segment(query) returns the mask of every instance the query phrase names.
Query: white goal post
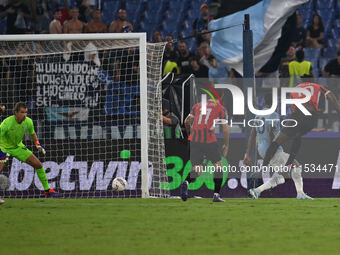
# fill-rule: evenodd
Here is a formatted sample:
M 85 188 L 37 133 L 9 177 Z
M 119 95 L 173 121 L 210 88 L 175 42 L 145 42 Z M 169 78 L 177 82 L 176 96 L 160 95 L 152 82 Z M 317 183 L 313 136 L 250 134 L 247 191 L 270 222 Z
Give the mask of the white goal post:
M 64 162 L 55 162 L 60 167 L 57 175 L 52 169 L 46 171 L 51 180 L 55 180 L 55 188 L 60 190 L 66 197 L 169 197 L 169 192 L 166 188 L 167 177 L 164 161 L 165 156 L 161 112 L 161 75 L 162 60 L 165 43 L 151 44 L 146 42 L 146 33 L 102 33 L 98 34 L 51 34 L 29 35 L 0 35 L 1 64 L 7 68 L 2 75 L 2 88 L 7 88 L 0 99 L 6 101 L 8 109 L 17 101 L 21 101 L 22 94 L 32 95 L 28 101 L 33 113 L 34 107 L 43 108 L 43 118 L 37 113 L 28 116 L 33 119 L 38 138 L 46 141 L 51 148 L 56 144 L 56 148 L 51 152 L 63 158 Z M 21 166 L 14 158 L 3 172 L 9 175 L 11 182 L 15 181 L 7 191 L 0 191 L 0 196 L 15 197 L 40 197 L 39 186 L 32 175 L 32 183 L 23 184 L 28 172 L 13 173 L 15 167 Z M 53 72 L 46 68 L 65 68 L 60 63 L 72 63 L 74 69 L 79 67 L 80 59 L 88 64 L 88 76 L 85 72 L 79 81 L 99 79 L 99 88 L 93 86 L 93 91 L 85 91 L 88 84 L 80 88 L 75 85 L 69 88 L 69 95 L 65 91 L 65 86 L 56 88 L 55 83 L 65 83 L 76 79 L 75 75 L 68 77 L 65 70 L 56 75 L 46 78 L 46 84 L 41 80 Z M 76 165 L 76 157 L 81 158 L 80 162 L 87 158 L 93 158 L 92 165 L 90 160 L 84 179 L 80 179 L 81 171 L 74 173 L 74 168 L 69 170 L 70 179 L 63 183 L 67 171 L 61 167 L 71 160 L 70 155 L 74 156 L 72 166 Z M 120 174 L 128 180 L 128 189 L 123 193 L 116 194 L 110 190 L 112 179 Z M 76 155 L 73 149 L 81 147 L 86 142 L 87 151 L 79 149 L 80 155 Z M 44 167 L 48 169 L 49 165 L 53 165 L 53 155 L 49 159 Z M 74 90 L 85 90 L 80 99 Z M 135 148 L 135 159 L 130 158 L 131 148 Z M 76 117 L 70 115 L 70 109 L 77 109 Z M 40 156 L 30 145 L 28 141 L 23 141 L 32 151 Z M 128 154 L 118 154 L 118 150 L 128 151 Z M 68 115 L 63 112 L 61 117 L 60 109 L 68 110 Z M 115 126 L 109 126 L 107 119 L 112 123 L 119 123 Z M 63 151 L 58 149 L 58 145 L 68 148 Z M 130 127 L 126 130 L 125 123 L 133 123 Z M 80 126 L 80 130 L 73 131 L 73 126 Z M 110 158 L 110 150 L 117 157 Z M 114 98 L 118 98 L 119 104 L 117 107 Z M 93 116 L 86 119 L 89 111 Z M 136 162 L 140 156 L 140 167 Z M 56 62 L 57 57 L 64 62 Z M 132 188 L 141 190 L 132 192 Z M 101 160 L 96 159 L 96 152 Z M 89 74 L 95 72 L 94 78 Z M 101 110 L 100 104 L 106 108 Z M 44 85 L 36 86 L 40 82 Z M 57 96 L 53 95 L 55 89 Z M 103 167 L 96 170 L 99 165 Z M 88 99 L 86 94 L 91 94 Z M 73 138 L 72 132 L 76 134 Z

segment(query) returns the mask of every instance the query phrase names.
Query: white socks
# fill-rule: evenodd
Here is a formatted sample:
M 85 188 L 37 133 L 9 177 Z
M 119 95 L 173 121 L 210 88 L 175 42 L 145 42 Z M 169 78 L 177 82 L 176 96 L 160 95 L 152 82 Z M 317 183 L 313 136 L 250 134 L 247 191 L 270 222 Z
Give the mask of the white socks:
M 261 193 L 262 192 L 269 189 L 273 188 L 280 184 L 283 184 L 285 181 L 284 177 L 281 175 L 275 173 L 269 181 L 263 184 L 255 189 L 256 191 Z
M 294 167 L 291 171 L 291 175 L 294 182 L 297 193 L 298 194 L 304 193 L 303 190 L 303 183 L 302 176 L 301 174 L 302 170 L 301 166 L 297 167 Z

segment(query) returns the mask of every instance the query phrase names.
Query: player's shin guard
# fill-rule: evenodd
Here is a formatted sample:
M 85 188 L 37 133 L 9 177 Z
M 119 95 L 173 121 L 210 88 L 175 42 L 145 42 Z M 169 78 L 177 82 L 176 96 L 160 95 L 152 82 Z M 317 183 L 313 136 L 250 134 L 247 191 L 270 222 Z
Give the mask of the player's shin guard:
M 49 186 L 45 170 L 44 171 L 44 167 L 40 168 L 42 169 L 36 169 L 37 174 L 39 179 L 42 184 L 43 187 L 45 191 L 50 189 L 50 186 Z
M 263 163 L 263 166 L 268 166 L 270 161 L 273 157 L 277 150 L 279 146 L 279 144 L 275 141 L 271 143 L 266 152 Z
M 297 194 L 302 193 L 303 193 L 303 187 L 302 172 L 302 167 L 300 166 L 298 167 L 293 167 L 293 169 L 291 171 L 291 175 L 294 182 L 296 188 Z

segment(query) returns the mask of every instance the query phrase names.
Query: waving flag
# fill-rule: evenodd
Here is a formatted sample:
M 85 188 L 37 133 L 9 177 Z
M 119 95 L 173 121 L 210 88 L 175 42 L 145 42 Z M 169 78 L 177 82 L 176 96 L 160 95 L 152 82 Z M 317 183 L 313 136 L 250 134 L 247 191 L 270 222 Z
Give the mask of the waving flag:
M 254 51 L 255 73 L 270 59 L 281 36 L 281 30 L 287 19 L 303 4 L 310 0 L 264 0 L 246 9 L 224 17 L 211 21 L 209 25 L 209 30 L 214 30 L 243 23 L 244 19 L 244 14 L 250 14 L 250 25 L 253 32 L 253 45 Z M 211 49 L 214 56 L 221 62 L 234 69 L 241 74 L 243 74 L 243 43 L 242 39 L 243 27 L 240 25 L 220 31 L 212 33 L 211 44 Z

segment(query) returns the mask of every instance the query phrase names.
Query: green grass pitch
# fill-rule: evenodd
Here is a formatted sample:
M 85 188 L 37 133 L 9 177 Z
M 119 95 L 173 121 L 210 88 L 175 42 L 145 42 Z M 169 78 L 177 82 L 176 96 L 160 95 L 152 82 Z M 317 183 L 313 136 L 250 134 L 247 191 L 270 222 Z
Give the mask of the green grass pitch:
M 93 254 L 97 255 L 110 254 L 195 254 L 338 254 L 340 249 L 340 199 L 317 199 L 313 201 L 299 201 L 295 199 L 227 199 L 227 203 L 212 203 L 210 199 L 190 199 L 185 203 L 177 199 L 24 199 L 7 199 L 5 204 L 0 207 L 0 255 L 53 254 Z

